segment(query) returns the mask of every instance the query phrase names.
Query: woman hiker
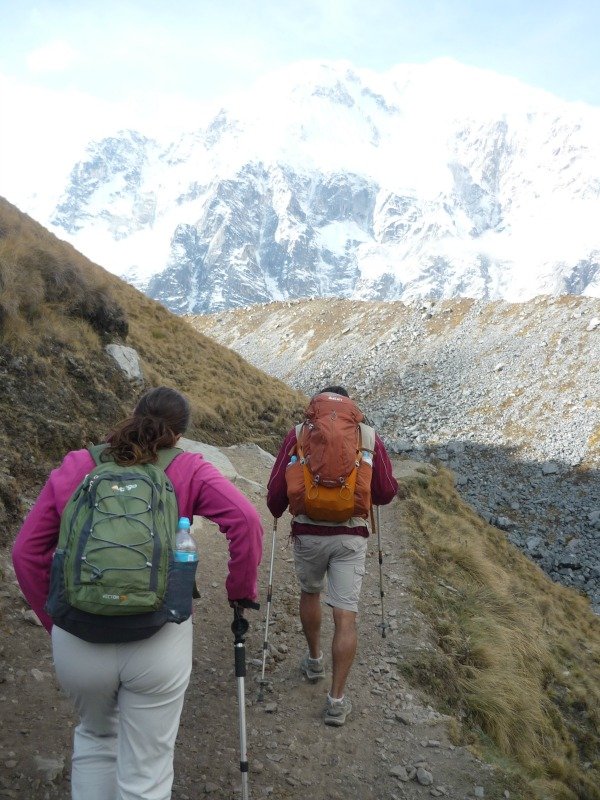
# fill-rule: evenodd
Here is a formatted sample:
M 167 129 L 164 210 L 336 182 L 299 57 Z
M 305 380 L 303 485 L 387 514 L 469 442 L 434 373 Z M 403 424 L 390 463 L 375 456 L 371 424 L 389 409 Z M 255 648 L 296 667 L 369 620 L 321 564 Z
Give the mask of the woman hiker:
M 109 631 L 102 634 L 100 625 L 55 623 L 45 610 L 50 588 L 51 563 L 56 549 L 63 510 L 77 487 L 96 465 L 88 449 L 68 452 L 60 466 L 53 470 L 17 536 L 12 553 L 16 574 L 25 598 L 51 635 L 54 663 L 59 683 L 73 702 L 81 720 L 74 731 L 71 786 L 73 800 L 170 800 L 173 777 L 174 746 L 192 664 L 192 621 L 190 616 L 179 624 L 168 622 L 154 632 L 145 627 L 110 630 L 115 617 L 103 617 Z M 258 512 L 233 484 L 198 453 L 180 452 L 164 470 L 174 489 L 180 517 L 202 516 L 217 524 L 228 540 L 230 557 L 225 587 L 231 606 L 235 600 L 244 608 L 257 599 L 257 569 L 261 558 L 263 533 Z M 131 416 L 110 432 L 103 456 L 121 465 L 156 464 L 164 448 L 173 448 L 188 426 L 191 411 L 187 399 L 175 389 L 161 387 L 148 390 L 140 399 Z M 138 619 L 147 620 L 153 614 L 143 614 Z

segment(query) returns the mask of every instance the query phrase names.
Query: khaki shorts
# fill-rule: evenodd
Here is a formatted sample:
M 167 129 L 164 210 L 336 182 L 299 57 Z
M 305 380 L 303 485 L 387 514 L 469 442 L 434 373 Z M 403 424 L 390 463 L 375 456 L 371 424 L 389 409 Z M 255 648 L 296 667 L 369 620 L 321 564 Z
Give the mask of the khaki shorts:
M 343 534 L 330 536 L 300 535 L 294 537 L 294 559 L 296 572 L 302 591 L 309 593 L 320 593 L 326 590 L 325 602 L 332 607 L 357 612 L 360 593 L 365 570 L 365 562 L 367 546 L 367 538 L 360 536 Z

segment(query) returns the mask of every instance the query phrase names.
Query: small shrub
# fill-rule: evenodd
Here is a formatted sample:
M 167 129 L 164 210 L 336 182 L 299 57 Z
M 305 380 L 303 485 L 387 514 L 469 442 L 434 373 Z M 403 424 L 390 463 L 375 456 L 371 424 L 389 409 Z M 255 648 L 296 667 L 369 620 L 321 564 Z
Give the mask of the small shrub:
M 103 289 L 88 289 L 84 294 L 76 296 L 69 301 L 66 308 L 66 313 L 71 316 L 79 317 L 87 321 L 96 332 L 103 337 L 110 336 L 126 339 L 129 327 L 125 312 L 111 296 Z

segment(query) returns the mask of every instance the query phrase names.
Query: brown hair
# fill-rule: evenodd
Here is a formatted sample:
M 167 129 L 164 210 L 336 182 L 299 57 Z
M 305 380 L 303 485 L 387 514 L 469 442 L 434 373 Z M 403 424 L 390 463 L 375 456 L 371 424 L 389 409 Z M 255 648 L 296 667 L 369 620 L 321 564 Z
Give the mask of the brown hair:
M 158 460 L 157 451 L 162 448 L 169 448 L 175 445 L 178 435 L 183 434 L 188 426 L 190 418 L 190 406 L 186 398 L 176 390 L 166 387 L 158 387 L 149 390 L 142 395 L 133 412 L 132 416 L 120 423 L 107 437 L 108 447 L 105 452 L 118 463 L 125 466 L 136 464 L 154 463 Z
M 344 387 L 340 386 L 327 386 L 319 391 L 318 394 L 331 393 L 338 394 L 342 396 L 349 397 L 348 391 Z

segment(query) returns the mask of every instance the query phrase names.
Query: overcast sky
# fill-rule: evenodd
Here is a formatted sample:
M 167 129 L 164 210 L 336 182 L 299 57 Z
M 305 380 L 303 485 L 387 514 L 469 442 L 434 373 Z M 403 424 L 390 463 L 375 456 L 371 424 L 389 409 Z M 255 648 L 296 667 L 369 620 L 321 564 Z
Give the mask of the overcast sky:
M 450 57 L 468 65 L 486 68 L 551 92 L 563 98 L 600 106 L 600 0 L 35 0 L 0 0 L 0 193 L 18 203 L 30 190 L 28 182 L 36 181 L 42 193 L 44 186 L 59 186 L 84 143 L 121 127 L 135 126 L 152 135 L 157 113 L 175 127 L 192 123 L 199 104 L 213 104 L 244 89 L 262 75 L 291 62 L 306 59 L 347 60 L 356 67 L 384 71 L 396 64 Z
M 242 88 L 261 74 L 299 59 L 347 59 L 356 66 L 384 70 L 397 63 L 426 61 L 443 56 L 510 75 L 566 98 L 600 105 L 600 0 L 219 0 L 0 0 L 0 73 L 40 86 L 60 90 L 78 90 L 105 100 L 134 102 L 156 91 L 203 102 Z

